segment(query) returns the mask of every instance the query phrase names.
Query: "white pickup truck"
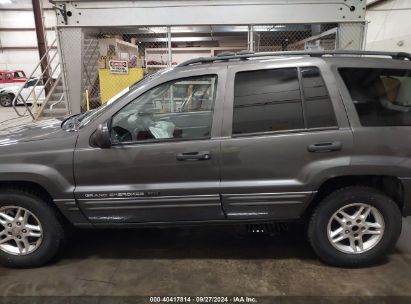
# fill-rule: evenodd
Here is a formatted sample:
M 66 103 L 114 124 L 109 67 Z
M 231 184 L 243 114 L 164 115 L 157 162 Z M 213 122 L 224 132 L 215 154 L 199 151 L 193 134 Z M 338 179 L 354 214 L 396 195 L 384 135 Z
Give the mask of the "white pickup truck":
M 5 87 L 0 89 L 0 105 L 4 107 L 10 107 L 15 97 L 18 93 L 22 85 L 24 85 L 24 87 L 20 93 L 20 96 L 16 104 L 23 104 L 22 100 L 26 100 L 27 103 L 30 104 L 38 97 L 37 104 L 41 104 L 45 99 L 45 91 L 41 82 L 33 89 L 33 85 L 34 86 L 38 80 L 38 78 L 32 78 L 26 83 L 14 83 L 10 86 Z

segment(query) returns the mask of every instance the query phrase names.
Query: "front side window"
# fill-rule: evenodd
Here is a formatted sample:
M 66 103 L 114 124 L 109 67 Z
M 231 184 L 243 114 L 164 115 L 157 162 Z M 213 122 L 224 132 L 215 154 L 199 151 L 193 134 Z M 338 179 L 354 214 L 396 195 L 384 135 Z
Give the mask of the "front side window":
M 144 93 L 129 104 L 113 116 L 111 124 L 111 135 L 113 143 L 138 142 L 151 140 L 183 139 L 198 139 L 210 137 L 213 111 L 215 101 L 217 85 L 217 75 L 205 76 L 191 77 L 165 83 L 158 86 Z
M 8 73 L 6 75 L 6 80 L 11 80 L 11 75 L 12 74 Z
M 304 128 L 304 124 L 301 95 L 298 77 L 298 73 L 296 68 L 249 71 L 237 73 L 235 77 L 233 117 L 233 126 L 232 135 L 241 134 L 267 132 L 286 130 L 300 129 Z
M 351 96 L 353 102 L 358 114 L 360 121 L 363 126 L 411 126 L 411 70 L 390 69 L 368 68 L 341 68 L 339 71 Z

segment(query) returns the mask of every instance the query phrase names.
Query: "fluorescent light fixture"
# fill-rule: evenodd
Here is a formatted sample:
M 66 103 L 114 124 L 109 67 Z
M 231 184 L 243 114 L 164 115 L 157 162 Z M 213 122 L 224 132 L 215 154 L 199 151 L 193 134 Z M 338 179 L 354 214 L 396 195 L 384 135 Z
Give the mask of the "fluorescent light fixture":
M 0 0 L 0 4 L 10 4 L 13 2 L 10 0 Z

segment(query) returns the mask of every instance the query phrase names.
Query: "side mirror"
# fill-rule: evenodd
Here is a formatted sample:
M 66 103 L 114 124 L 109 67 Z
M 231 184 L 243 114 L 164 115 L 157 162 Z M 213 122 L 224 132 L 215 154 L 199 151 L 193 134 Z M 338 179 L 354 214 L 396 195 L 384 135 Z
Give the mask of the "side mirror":
M 103 148 L 109 148 L 112 146 L 110 134 L 108 124 L 107 122 L 100 124 L 97 129 L 93 134 L 91 140 L 92 144 L 93 144 L 98 147 Z

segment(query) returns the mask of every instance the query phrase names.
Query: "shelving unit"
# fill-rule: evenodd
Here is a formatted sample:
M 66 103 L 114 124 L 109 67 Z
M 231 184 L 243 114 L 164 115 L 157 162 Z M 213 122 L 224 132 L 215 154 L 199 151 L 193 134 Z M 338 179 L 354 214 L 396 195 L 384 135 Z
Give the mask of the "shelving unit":
M 118 60 L 129 60 L 131 56 L 135 56 L 138 58 L 139 53 L 138 46 L 128 42 L 122 40 L 117 38 L 101 38 L 103 39 L 99 39 L 99 50 L 101 55 L 106 55 L 111 51 L 115 51 L 116 54 L 118 54 Z M 114 46 L 114 50 L 110 50 L 110 46 Z M 127 54 L 127 56 L 124 55 Z
M 215 56 L 221 52 L 232 51 L 239 51 L 244 49 L 244 47 L 186 47 L 184 48 L 172 48 L 172 59 L 174 63 L 173 66 L 185 61 L 191 59 L 199 57 L 208 57 Z M 147 48 L 145 51 L 145 65 L 147 69 L 154 69 L 165 68 L 167 67 L 168 49 L 166 48 Z M 146 64 L 149 62 L 158 62 L 161 64 Z

